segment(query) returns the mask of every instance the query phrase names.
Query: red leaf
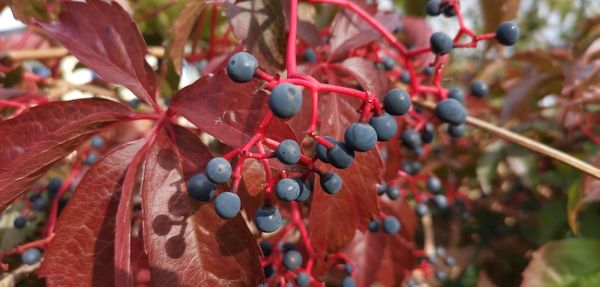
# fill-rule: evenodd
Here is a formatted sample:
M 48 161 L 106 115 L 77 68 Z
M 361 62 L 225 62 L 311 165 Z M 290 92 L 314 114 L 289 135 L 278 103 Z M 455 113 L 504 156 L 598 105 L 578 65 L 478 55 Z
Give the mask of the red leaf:
M 379 270 L 382 263 L 382 259 L 384 255 L 384 251 L 386 247 L 386 234 L 382 232 L 373 233 L 371 232 L 367 232 L 363 234 L 357 232 L 355 237 L 348 247 L 346 252 L 345 252 L 355 265 L 353 276 L 356 281 L 358 286 L 371 286 L 376 280 L 377 271 Z
M 46 277 L 48 286 L 114 286 L 114 271 L 113 267 L 115 220 L 119 198 L 119 193 L 125 172 L 131 160 L 141 146 L 141 141 L 124 145 L 114 150 L 101 159 L 87 172 L 74 192 L 68 204 L 60 216 L 55 232 L 56 236 L 51 242 L 46 252 L 39 276 Z
M 347 53 L 352 50 L 361 47 L 377 40 L 381 39 L 381 35 L 374 29 L 364 21 L 355 13 L 342 9 L 336 15 L 331 26 L 331 45 L 330 60 L 339 61 L 346 57 Z M 391 32 L 400 26 L 399 16 L 395 13 L 389 13 L 379 12 L 373 17 Z
M 3 135 L 0 139 L 0 210 L 2 210 L 22 193 L 54 163 L 71 152 L 89 137 L 108 125 L 125 118 L 129 112 L 128 108 L 116 102 L 99 99 L 75 100 L 77 101 L 58 102 L 37 106 L 17 117 L 0 123 L 0 130 Z
M 354 161 L 350 167 L 344 170 L 337 170 L 330 165 L 321 165 L 321 169 L 326 172 L 331 171 L 336 172 L 341 176 L 343 183 L 341 191 L 335 195 L 327 195 L 318 184 L 316 183 L 309 216 L 310 228 L 309 232 L 311 238 L 317 246 L 324 247 L 331 252 L 337 251 L 346 246 L 353 238 L 356 230 L 364 230 L 371 219 L 378 211 L 376 192 L 376 187 L 382 175 L 382 164 L 376 150 L 366 153 L 357 153 Z M 358 101 L 333 94 L 324 94 L 320 101 L 320 113 L 323 125 L 320 130 L 320 134 L 332 136 L 339 140 L 343 139 L 343 133 L 350 124 L 358 120 L 359 116 L 356 110 L 360 105 Z
M 201 12 L 206 6 L 204 1 L 188 1 L 185 5 L 180 14 L 175 20 L 170 30 L 171 34 L 171 37 L 169 49 L 169 55 L 177 73 L 181 73 L 182 66 L 182 62 L 184 55 L 184 47 L 191 32 Z
M 254 133 L 260 122 L 268 110 L 268 97 L 265 92 L 259 90 L 259 82 L 255 80 L 248 83 L 240 84 L 232 82 L 225 72 L 221 72 L 215 75 L 204 76 L 193 84 L 178 92 L 172 102 L 171 109 L 186 118 L 200 129 L 214 136 L 219 140 L 227 145 L 237 147 L 245 143 Z M 289 138 L 296 139 L 295 135 L 288 124 L 274 117 L 266 132 L 267 136 L 278 141 Z
M 365 91 L 371 91 L 375 96 L 381 97 L 389 90 L 389 82 L 387 77 L 383 70 L 377 68 L 374 62 L 370 60 L 358 57 L 353 57 L 345 60 L 341 63 L 341 67 L 353 75 Z
M 431 36 L 432 31 L 428 24 L 423 18 L 415 17 L 402 17 L 402 33 L 405 37 L 405 41 L 411 49 L 417 49 L 427 47 L 429 46 L 429 40 Z M 431 62 L 433 59 L 433 54 L 427 53 L 419 56 L 422 62 L 427 63 Z
M 142 202 L 144 213 L 144 238 L 149 257 L 154 286 L 255 286 L 263 279 L 259 256 L 260 252 L 254 239 L 241 215 L 229 220 L 219 219 L 209 202 L 202 204 L 189 199 L 183 178 L 179 152 L 176 147 L 164 133 L 160 133 L 149 153 L 145 164 L 142 188 Z M 205 157 L 198 165 L 202 166 L 210 157 Z M 200 154 L 205 153 L 199 149 Z
M 147 52 L 147 47 L 137 26 L 128 13 L 117 3 L 108 3 L 98 0 L 88 0 L 84 3 L 72 1 L 64 2 L 64 6 L 57 22 L 45 23 L 41 22 L 37 23 L 62 44 L 84 64 L 92 69 L 106 81 L 122 85 L 129 89 L 139 98 L 149 103 L 154 103 L 157 90 L 155 73 L 145 61 L 145 56 Z

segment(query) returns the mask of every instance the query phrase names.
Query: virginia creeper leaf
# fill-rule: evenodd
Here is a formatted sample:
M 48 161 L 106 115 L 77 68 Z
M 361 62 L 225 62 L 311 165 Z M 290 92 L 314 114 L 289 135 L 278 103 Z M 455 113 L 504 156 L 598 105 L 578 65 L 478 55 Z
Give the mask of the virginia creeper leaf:
M 89 137 L 108 125 L 127 117 L 129 112 L 128 108 L 116 102 L 100 99 L 86 99 L 80 100 L 50 103 L 34 107 L 15 118 L 0 122 L 0 129 L 3 135 L 0 139 L 0 211 L 20 195 L 54 163 L 71 152 Z
M 58 21 L 48 22 L 39 22 L 38 25 L 55 38 L 85 65 L 92 69 L 102 78 L 106 81 L 125 86 L 134 94 L 142 100 L 152 104 L 155 100 L 157 90 L 155 73 L 145 60 L 147 52 L 147 46 L 136 24 L 127 12 L 118 4 L 114 2 L 110 3 L 98 0 L 88 0 L 84 3 L 72 1 L 65 2 Z
M 88 170 L 74 192 L 68 204 L 61 214 L 57 223 L 54 237 L 45 253 L 44 260 L 40 270 L 40 276 L 45 277 L 48 286 L 114 286 L 114 270 L 113 266 L 115 221 L 124 174 L 131 160 L 142 145 L 139 140 L 119 147 L 107 154 Z

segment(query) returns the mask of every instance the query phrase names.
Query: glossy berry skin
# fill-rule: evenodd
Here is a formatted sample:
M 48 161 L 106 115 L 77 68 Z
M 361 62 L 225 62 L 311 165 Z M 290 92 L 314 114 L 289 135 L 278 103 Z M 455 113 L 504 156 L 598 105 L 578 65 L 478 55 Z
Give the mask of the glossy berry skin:
M 227 182 L 231 177 L 232 171 L 231 165 L 229 161 L 222 157 L 217 157 L 212 159 L 207 163 L 206 168 L 206 174 L 209 180 L 213 182 L 218 184 Z
M 441 13 L 442 12 L 440 8 L 440 1 L 438 0 L 429 0 L 426 6 L 426 14 L 433 17 L 434 16 L 439 16 Z
M 84 163 L 86 165 L 92 165 L 97 161 L 98 157 L 98 155 L 94 152 L 89 152 L 86 157 Z
M 318 143 L 316 143 L 315 148 L 315 152 L 318 159 L 323 162 L 328 163 L 329 163 L 329 158 L 328 160 L 327 153 L 328 149 L 324 146 Z M 330 142 L 334 144 L 338 142 L 333 138 L 329 136 L 324 136 L 325 139 Z
M 19 216 L 15 218 L 13 224 L 16 229 L 23 229 L 27 224 L 27 218 L 24 216 Z
M 26 250 L 21 254 L 21 259 L 23 263 L 29 265 L 33 265 L 40 261 L 41 257 L 42 257 L 42 253 L 39 249 L 35 248 L 31 248 Z
M 426 185 L 429 190 L 434 193 L 440 193 L 442 190 L 442 184 L 439 178 L 435 176 L 430 176 L 427 180 Z
M 101 136 L 97 135 L 95 136 L 93 136 L 90 142 L 90 145 L 94 148 L 98 149 L 103 147 L 104 143 L 104 139 Z
M 259 243 L 259 247 L 260 247 L 263 254 L 266 257 L 270 256 L 270 253 L 271 255 L 273 249 L 273 245 L 269 242 L 264 240 L 261 240 Z
M 394 216 L 387 216 L 383 221 L 383 228 L 384 232 L 389 234 L 393 234 L 397 233 L 400 229 L 401 227 L 400 223 L 396 217 Z
M 370 222 L 369 223 L 367 227 L 369 231 L 373 233 L 379 231 L 380 225 L 380 223 L 378 219 L 375 219 Z
M 478 81 L 473 82 L 470 87 L 470 93 L 475 97 L 481 98 L 485 96 L 489 91 L 489 87 L 488 86 L 485 82 L 481 81 L 478 80 Z
M 237 194 L 227 191 L 229 192 L 224 192 L 218 195 L 215 200 L 215 211 L 221 218 L 228 219 L 234 218 L 240 212 L 241 204 L 240 198 Z
M 387 113 L 384 113 L 378 116 L 374 115 L 370 118 L 369 123 L 373 128 L 375 130 L 378 141 L 386 141 L 391 139 L 396 133 L 398 128 L 397 123 L 394 117 Z
M 341 189 L 342 185 L 342 181 L 338 174 L 331 172 L 324 174 L 320 179 L 320 184 L 323 190 L 327 193 L 332 195 L 338 193 Z
M 434 196 L 434 201 L 437 207 L 441 209 L 445 209 L 448 208 L 448 202 L 446 196 L 441 194 L 439 194 Z
M 447 54 L 451 51 L 453 46 L 452 39 L 446 34 L 442 32 L 436 32 L 431 35 L 430 40 L 430 44 L 432 52 L 438 55 L 443 55 Z
M 402 72 L 400 76 L 400 79 L 403 83 L 408 84 L 409 84 L 411 80 L 410 75 L 410 73 L 406 70 Z
M 392 115 L 398 116 L 406 114 L 409 110 L 412 104 L 410 96 L 406 90 L 398 88 L 394 88 L 386 93 L 384 97 L 383 102 L 384 108 L 386 112 Z
M 415 211 L 418 216 L 424 216 L 429 214 L 429 208 L 424 203 L 420 203 L 415 207 Z
M 229 76 L 231 80 L 238 83 L 242 83 L 247 82 L 252 80 L 258 68 L 258 62 L 256 58 L 252 55 L 246 52 L 238 52 L 231 57 L 228 62 L 226 69 Z
M 411 150 L 416 150 L 422 147 L 422 141 L 420 135 L 413 129 L 406 129 L 401 135 L 401 140 L 403 145 L 407 148 Z
M 299 112 L 302 106 L 302 94 L 301 90 L 298 86 L 288 83 L 281 83 L 274 87 L 271 93 L 269 100 L 269 106 L 274 115 L 280 118 L 287 119 L 291 118 Z
M 300 287 L 306 287 L 310 285 L 311 277 L 305 272 L 299 272 L 296 278 L 296 284 Z
M 275 154 L 278 160 L 285 164 L 297 164 L 300 159 L 301 154 L 299 145 L 295 141 L 290 139 L 286 139 L 279 144 L 275 150 Z
M 454 99 L 458 101 L 462 104 L 464 104 L 465 98 L 464 92 L 460 88 L 456 87 L 453 87 L 448 90 L 448 98 Z
M 296 200 L 300 194 L 301 189 L 298 183 L 293 179 L 285 178 L 278 181 L 276 185 L 276 191 L 277 197 L 281 200 L 289 202 Z
M 440 121 L 455 125 L 459 125 L 465 122 L 467 114 L 465 108 L 461 103 L 456 100 L 447 98 L 438 103 L 434 111 L 435 115 Z
M 466 126 L 463 122 L 463 124 L 457 125 L 448 125 L 448 127 L 447 131 L 449 135 L 455 138 L 461 137 L 464 136 L 464 135 L 466 131 Z
M 499 43 L 506 46 L 511 46 L 515 44 L 519 39 L 520 33 L 517 25 L 513 23 L 509 22 L 505 22 L 498 26 L 496 33 L 496 38 Z
M 381 196 L 382 195 L 386 193 L 388 188 L 385 182 L 382 182 L 377 188 L 377 195 Z
M 298 184 L 300 188 L 300 193 L 296 199 L 297 202 L 305 202 L 310 196 L 312 192 L 312 191 L 309 185 L 303 180 L 299 178 L 294 178 L 294 179 Z
M 315 52 L 312 48 L 307 48 L 304 52 L 303 57 L 306 62 L 315 63 L 317 62 L 317 56 Z
M 356 285 L 356 284 L 355 280 L 351 277 L 348 276 L 343 279 L 341 286 L 344 287 L 355 287 Z
M 295 270 L 301 266 L 303 261 L 302 256 L 298 251 L 294 250 L 289 250 L 291 251 L 288 251 L 283 255 L 282 262 L 285 268 L 291 271 Z
M 208 201 L 212 200 L 215 194 L 216 188 L 216 184 L 209 180 L 205 173 L 199 173 L 201 174 L 194 175 L 189 181 L 187 185 L 188 195 L 192 198 L 196 200 L 203 201 Z
M 386 192 L 389 199 L 390 198 L 391 200 L 395 200 L 399 198 L 400 196 L 400 190 L 398 187 L 394 186 L 390 187 L 389 187 Z
M 62 185 L 62 181 L 60 178 L 56 177 L 53 177 L 49 182 L 47 186 L 47 190 L 49 197 L 54 197 L 59 191 Z
M 257 211 L 254 219 L 256 227 L 262 232 L 267 233 L 274 232 L 279 229 L 282 223 L 282 219 L 280 211 L 276 207 L 270 206 L 261 206 Z
M 386 71 L 391 71 L 395 65 L 396 63 L 392 58 L 386 57 L 382 60 L 382 63 L 381 63 L 383 67 Z
M 342 142 L 337 142 L 332 149 L 327 150 L 327 157 L 331 165 L 339 169 L 345 169 L 349 167 L 352 163 L 354 159 L 354 150 L 349 147 L 346 143 Z
M 369 151 L 374 148 L 377 142 L 378 138 L 376 130 L 372 126 L 368 124 L 362 123 L 352 123 L 346 130 L 344 136 L 345 143 L 351 148 L 356 151 L 363 152 Z
M 433 140 L 435 133 L 435 126 L 431 123 L 428 122 L 425 126 L 420 132 L 421 139 L 423 143 L 431 143 Z

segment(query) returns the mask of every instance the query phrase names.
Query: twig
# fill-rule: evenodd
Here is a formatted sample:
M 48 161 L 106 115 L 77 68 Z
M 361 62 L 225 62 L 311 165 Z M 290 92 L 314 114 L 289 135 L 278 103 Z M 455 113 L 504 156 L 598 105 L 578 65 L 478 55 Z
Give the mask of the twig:
M 23 265 L 19 267 L 13 271 L 4 275 L 0 280 L 0 287 L 13 287 L 17 285 L 23 278 L 27 277 L 30 273 L 34 272 L 39 268 L 41 263 L 39 262 L 33 265 Z
M 571 166 L 585 173 L 598 179 L 600 179 L 600 169 L 597 168 L 583 161 L 556 149 L 518 134 L 475 117 L 467 116 L 466 123 L 477 128 L 484 130 L 498 137 L 508 141 L 522 146 L 533 151 L 547 156 Z M 413 103 L 419 106 L 432 110 L 434 109 L 436 104 L 430 101 L 419 99 L 413 99 Z
M 38 60 L 58 58 L 63 57 L 69 54 L 66 48 L 62 47 L 53 47 L 55 48 L 37 49 L 33 49 L 11 50 L 0 53 L 0 60 L 24 61 L 29 60 Z M 164 56 L 164 48 L 159 46 L 152 46 L 148 48 L 148 53 L 156 57 L 161 58 Z
M 426 255 L 428 256 L 435 257 L 436 252 L 435 247 L 435 238 L 432 217 L 430 214 L 428 214 L 421 217 L 422 227 L 423 225 L 424 239 L 424 250 Z

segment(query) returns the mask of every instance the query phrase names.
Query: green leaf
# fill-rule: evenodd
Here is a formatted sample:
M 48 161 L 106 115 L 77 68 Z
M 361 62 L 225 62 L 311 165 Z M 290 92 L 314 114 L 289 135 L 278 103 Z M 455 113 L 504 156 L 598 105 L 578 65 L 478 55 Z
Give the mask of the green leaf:
M 523 273 L 523 281 L 521 286 L 526 287 L 540 286 L 549 287 L 555 287 L 562 286 L 593 287 L 600 286 L 600 240 L 579 238 L 551 242 L 544 245 L 534 253 L 531 261 Z

